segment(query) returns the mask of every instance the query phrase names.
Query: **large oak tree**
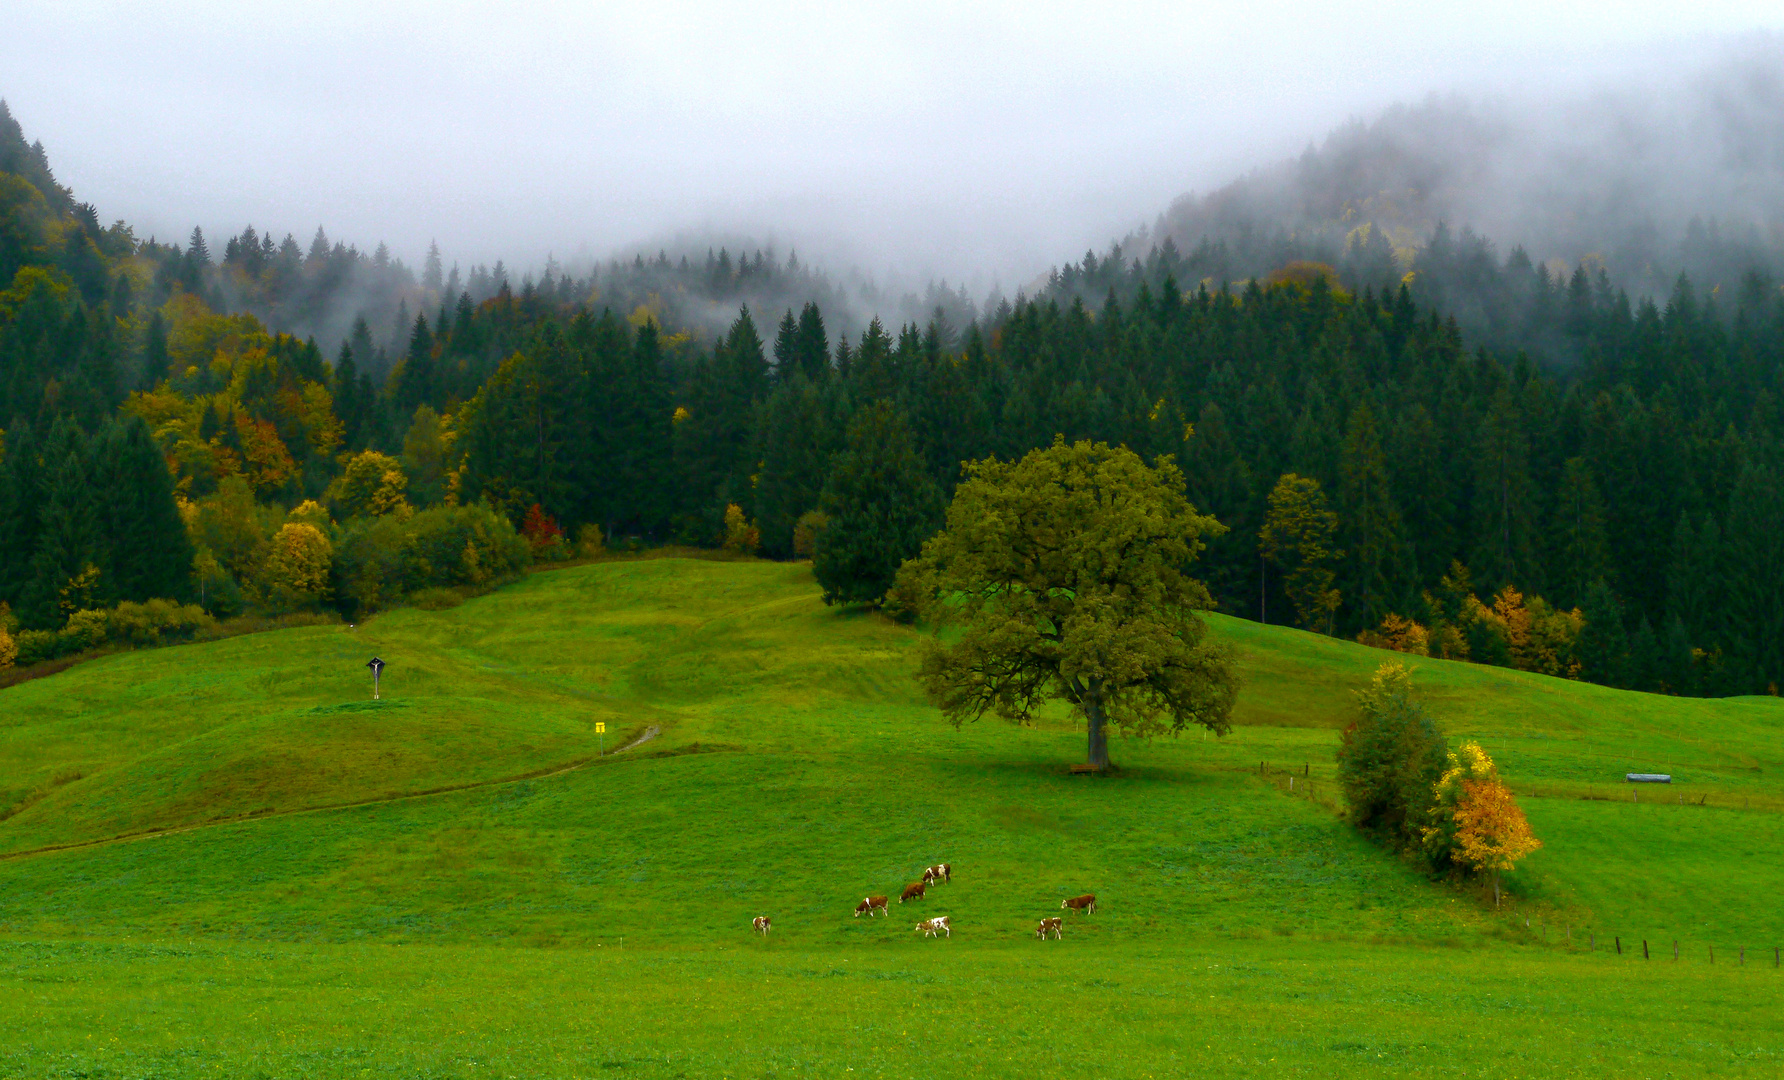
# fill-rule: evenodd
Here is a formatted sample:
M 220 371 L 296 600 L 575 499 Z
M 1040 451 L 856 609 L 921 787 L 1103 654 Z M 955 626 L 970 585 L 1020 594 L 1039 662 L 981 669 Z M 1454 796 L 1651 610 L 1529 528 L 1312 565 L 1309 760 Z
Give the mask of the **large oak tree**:
M 1213 606 L 1208 591 L 1188 573 L 1206 538 L 1225 531 L 1212 517 L 1198 514 L 1184 495 L 1183 475 L 1167 457 L 1150 466 L 1126 447 L 1058 440 L 1012 464 L 990 458 L 969 464 L 947 514 L 946 527 L 901 569 L 896 596 L 934 624 L 959 630 L 930 640 L 920 676 L 930 696 L 956 725 L 989 713 L 1024 724 L 1046 700 L 1066 700 L 1086 719 L 1089 763 L 1100 769 L 1108 766 L 1108 728 L 1139 737 L 1180 732 L 1192 724 L 1225 733 L 1239 685 L 1229 651 L 1209 641 L 1200 612 Z

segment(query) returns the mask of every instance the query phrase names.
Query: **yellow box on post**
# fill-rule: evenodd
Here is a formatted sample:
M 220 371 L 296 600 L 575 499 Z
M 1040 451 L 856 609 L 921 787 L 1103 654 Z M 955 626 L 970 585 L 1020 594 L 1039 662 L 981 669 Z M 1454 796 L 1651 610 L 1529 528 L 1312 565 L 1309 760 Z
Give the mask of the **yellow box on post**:
M 595 729 L 600 739 L 600 753 L 604 755 L 604 734 L 606 726 L 604 722 L 595 722 Z

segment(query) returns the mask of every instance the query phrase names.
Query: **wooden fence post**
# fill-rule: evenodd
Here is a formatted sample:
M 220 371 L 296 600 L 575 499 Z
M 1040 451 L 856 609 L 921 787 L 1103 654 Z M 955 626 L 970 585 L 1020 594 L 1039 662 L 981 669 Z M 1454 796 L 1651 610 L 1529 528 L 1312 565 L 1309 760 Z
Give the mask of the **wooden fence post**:
M 1651 959 L 1647 940 L 1643 938 L 1643 954 L 1645 960 Z
M 1617 955 L 1621 956 L 1620 940 L 1620 936 L 1616 936 L 1614 939 Z
M 1714 953 L 1713 944 L 1708 946 L 1709 952 L 1709 961 L 1712 966 L 1714 963 Z

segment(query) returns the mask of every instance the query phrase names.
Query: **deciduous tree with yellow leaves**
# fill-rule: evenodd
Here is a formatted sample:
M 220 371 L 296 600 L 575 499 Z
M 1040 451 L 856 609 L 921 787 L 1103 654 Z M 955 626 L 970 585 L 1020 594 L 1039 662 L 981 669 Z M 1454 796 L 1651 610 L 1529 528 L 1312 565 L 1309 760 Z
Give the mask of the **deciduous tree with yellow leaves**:
M 1515 868 L 1517 862 L 1542 846 L 1508 788 L 1496 778 L 1462 781 L 1462 797 L 1454 813 L 1456 827 L 1454 860 L 1475 871 L 1490 874 L 1496 907 L 1501 902 L 1500 873 Z

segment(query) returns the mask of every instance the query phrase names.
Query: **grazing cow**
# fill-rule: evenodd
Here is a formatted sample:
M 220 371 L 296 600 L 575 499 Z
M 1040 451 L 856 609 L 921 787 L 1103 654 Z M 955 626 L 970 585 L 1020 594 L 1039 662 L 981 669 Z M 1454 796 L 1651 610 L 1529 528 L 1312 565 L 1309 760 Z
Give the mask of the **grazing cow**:
M 867 896 L 857 905 L 854 916 L 858 917 L 863 913 L 867 913 L 871 918 L 877 912 L 881 914 L 888 914 L 888 897 L 882 896 Z
M 1088 914 L 1093 914 L 1096 909 L 1096 898 L 1094 894 L 1087 894 L 1062 901 L 1061 908 L 1082 911 Z
M 1045 940 L 1050 931 L 1056 940 L 1062 937 L 1062 927 L 1063 921 L 1061 917 L 1048 917 L 1040 920 L 1036 931 L 1038 939 Z
M 925 884 L 936 882 L 951 882 L 951 864 L 944 863 L 927 867 L 923 873 L 923 880 Z
M 907 885 L 903 890 L 899 902 L 902 903 L 908 900 L 925 898 L 927 881 Z
M 951 928 L 948 916 L 937 916 L 916 925 L 915 930 L 924 934 L 925 937 L 935 937 L 938 933 L 951 938 Z
M 752 925 L 754 930 L 766 936 L 770 932 L 771 926 L 771 919 L 767 916 L 757 916 L 752 921 Z

